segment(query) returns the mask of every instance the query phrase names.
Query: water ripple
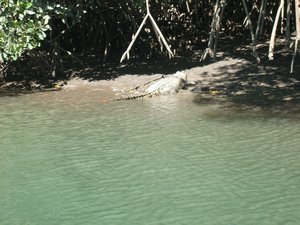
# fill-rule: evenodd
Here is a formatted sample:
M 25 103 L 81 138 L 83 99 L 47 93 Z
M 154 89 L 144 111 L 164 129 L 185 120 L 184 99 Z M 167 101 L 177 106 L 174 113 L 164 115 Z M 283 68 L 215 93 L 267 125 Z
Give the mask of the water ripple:
M 62 224 L 66 225 L 87 224 L 200 224 L 204 225 L 219 224 L 245 225 L 260 224 L 297 224 L 300 207 L 299 199 L 300 195 L 299 160 L 300 129 L 297 123 L 289 117 L 253 115 L 248 116 L 217 105 L 201 106 L 194 104 L 190 96 L 168 97 L 161 97 L 139 101 L 117 102 L 101 105 L 96 97 L 87 96 L 75 97 L 71 94 L 56 93 L 49 98 L 42 94 L 0 100 L 1 109 L 0 114 L 0 180 L 0 224 Z

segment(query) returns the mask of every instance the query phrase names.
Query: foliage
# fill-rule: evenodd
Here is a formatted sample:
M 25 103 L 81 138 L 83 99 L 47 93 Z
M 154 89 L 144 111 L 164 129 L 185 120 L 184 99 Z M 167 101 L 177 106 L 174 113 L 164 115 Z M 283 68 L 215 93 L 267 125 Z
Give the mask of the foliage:
M 105 63 L 109 61 L 119 61 L 121 55 L 127 47 L 133 35 L 137 30 L 145 14 L 145 0 L 24 0 L 0 0 L 0 68 L 15 60 L 34 55 L 35 59 L 30 61 L 38 61 L 40 65 L 47 65 L 42 70 L 54 77 L 64 72 L 64 58 L 75 59 L 75 55 L 95 55 Z M 203 40 L 208 38 L 216 0 L 150 0 L 150 10 L 171 47 L 178 54 L 186 53 L 194 49 L 205 50 L 206 44 Z M 227 1 L 220 35 L 227 36 L 243 35 L 248 34 L 244 11 L 242 1 Z M 161 55 L 159 45 L 150 24 L 146 24 L 132 50 L 132 54 L 144 59 Z M 268 34 L 271 29 L 276 10 L 278 6 L 278 1 L 269 1 L 265 15 L 264 32 Z M 247 0 L 251 18 L 255 27 L 258 15 L 258 10 L 262 1 L 256 0 Z M 39 51 L 32 54 L 38 46 Z
M 47 37 L 46 32 L 50 29 L 49 22 L 50 16 L 39 6 L 32 0 L 20 0 L 16 1 L 12 0 L 6 0 L 1 3 L 0 12 L 0 63 L 5 63 L 13 60 L 17 60 L 25 51 L 33 49 L 41 45 L 41 41 Z

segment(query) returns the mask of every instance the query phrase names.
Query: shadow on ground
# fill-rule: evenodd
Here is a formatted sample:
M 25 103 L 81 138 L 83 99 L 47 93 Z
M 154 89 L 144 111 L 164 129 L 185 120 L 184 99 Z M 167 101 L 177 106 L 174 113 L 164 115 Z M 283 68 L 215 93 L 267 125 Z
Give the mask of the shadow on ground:
M 163 74 L 169 74 L 177 72 L 175 71 L 183 70 L 194 67 L 199 66 L 199 60 L 193 58 L 189 56 L 183 57 L 178 57 L 171 59 L 165 58 L 161 58 L 154 60 L 145 61 L 141 62 L 137 61 L 130 61 L 122 64 L 118 63 L 114 63 L 103 65 L 98 61 L 92 58 L 88 66 L 81 70 L 73 71 L 75 70 L 70 70 L 70 77 L 76 76 L 90 81 L 99 80 L 108 80 L 115 79 L 121 76 L 134 74 L 135 75 L 142 75 Z M 209 64 L 208 60 L 205 64 Z
M 239 109 L 248 109 L 275 110 L 288 109 L 289 107 L 299 113 L 300 113 L 300 64 L 299 59 L 295 64 L 295 69 L 299 73 L 290 74 L 289 71 L 291 59 L 291 55 L 285 54 L 277 54 L 275 60 L 270 62 L 263 58 L 263 63 L 259 65 L 255 63 L 244 64 L 242 63 L 220 66 L 214 69 L 213 74 L 206 73 L 202 76 L 207 76 L 207 79 L 200 82 L 193 91 L 197 94 L 195 101 L 198 104 L 205 104 L 217 102 L 227 102 L 231 103 L 230 106 Z

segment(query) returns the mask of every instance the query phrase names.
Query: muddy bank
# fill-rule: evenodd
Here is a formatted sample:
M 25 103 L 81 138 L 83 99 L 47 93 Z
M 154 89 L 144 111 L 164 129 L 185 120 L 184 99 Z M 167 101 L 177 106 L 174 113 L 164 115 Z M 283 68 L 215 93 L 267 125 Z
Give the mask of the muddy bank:
M 97 77 L 102 77 L 101 71 L 93 70 L 85 70 L 84 72 L 76 74 L 70 80 L 53 82 L 52 84 L 44 87 L 37 84 L 32 85 L 28 90 L 18 83 L 19 87 L 13 88 L 12 93 L 29 93 L 43 91 L 58 91 L 71 93 L 79 92 L 83 95 L 88 95 L 91 93 L 98 95 L 100 99 L 107 100 L 130 94 L 130 90 L 156 79 L 164 75 L 169 75 L 179 71 L 185 71 L 188 78 L 188 82 L 195 84 L 190 86 L 185 90 L 180 91 L 179 94 L 183 93 L 187 93 L 195 95 L 195 102 L 201 104 L 205 102 L 220 100 L 233 102 L 235 104 L 246 105 L 250 107 L 270 107 L 289 104 L 299 104 L 300 100 L 300 74 L 290 75 L 285 64 L 280 64 L 258 65 L 246 59 L 226 57 L 222 60 L 214 62 L 205 65 L 197 66 L 191 64 L 174 66 L 162 69 L 157 68 L 150 70 L 145 68 L 144 72 L 140 69 L 121 67 L 116 69 L 113 76 L 107 79 L 97 79 Z M 11 93 L 11 88 L 9 91 L 9 85 L 3 85 L 0 89 L 0 93 Z M 117 71 L 121 72 L 118 75 Z
M 290 75 L 283 67 L 273 66 L 258 65 L 250 61 L 243 59 L 236 59 L 228 57 L 220 61 L 214 62 L 207 65 L 183 69 L 186 73 L 188 78 L 188 82 L 194 84 L 179 93 L 194 93 L 199 101 L 204 98 L 225 99 L 243 104 L 263 105 L 267 104 L 281 104 L 287 102 L 299 102 L 300 98 L 300 76 L 296 75 Z M 143 74 L 135 74 L 133 70 L 132 73 L 122 75 L 110 80 L 94 80 L 90 81 L 79 77 L 73 79 L 69 81 L 62 87 L 63 91 L 78 90 L 83 91 L 89 89 L 99 90 L 102 96 L 113 98 L 128 94 L 130 90 L 156 79 L 164 75 L 170 75 L 167 73 Z
M 125 74 L 117 77 L 113 79 L 103 80 L 88 80 L 80 77 L 76 77 L 68 81 L 67 84 L 62 86 L 62 89 L 67 91 L 70 90 L 83 90 L 87 88 L 92 89 L 102 89 L 116 95 L 126 93 L 131 89 L 133 89 L 146 83 L 159 78 L 165 75 L 170 75 L 173 73 L 158 73 L 146 74 L 136 73 L 133 70 L 132 73 Z M 231 58 L 225 60 L 209 64 L 210 65 L 194 67 L 180 70 L 177 71 L 184 71 L 187 75 L 189 83 L 194 83 L 193 88 L 189 88 L 189 90 L 195 90 L 199 87 L 210 87 L 217 85 L 220 80 L 231 80 L 231 74 L 235 74 L 245 67 L 249 67 L 251 63 L 246 60 L 233 59 Z M 224 70 L 225 66 L 229 68 L 225 72 Z

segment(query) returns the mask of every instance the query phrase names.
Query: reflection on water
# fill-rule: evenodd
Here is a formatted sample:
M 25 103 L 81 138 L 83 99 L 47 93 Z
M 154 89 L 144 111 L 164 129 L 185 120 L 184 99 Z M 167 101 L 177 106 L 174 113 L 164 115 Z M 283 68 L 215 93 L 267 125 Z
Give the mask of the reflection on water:
M 134 101 L 124 101 L 101 104 L 97 93 L 57 92 L 59 93 L 42 93 L 25 96 L 0 98 L 0 219 L 0 224 L 52 224 L 77 225 L 86 224 L 202 224 L 206 225 L 217 224 L 247 225 L 260 224 L 297 224 L 299 220 L 300 202 L 300 174 L 299 153 L 300 137 L 299 114 L 286 111 L 279 113 L 263 111 L 233 109 L 227 105 L 213 104 L 195 104 L 192 95 L 165 96 Z

